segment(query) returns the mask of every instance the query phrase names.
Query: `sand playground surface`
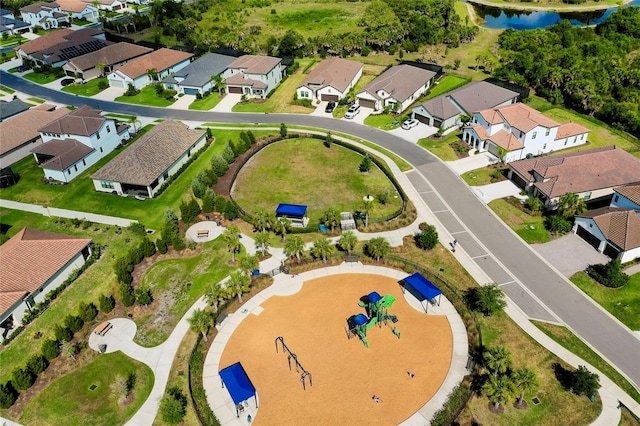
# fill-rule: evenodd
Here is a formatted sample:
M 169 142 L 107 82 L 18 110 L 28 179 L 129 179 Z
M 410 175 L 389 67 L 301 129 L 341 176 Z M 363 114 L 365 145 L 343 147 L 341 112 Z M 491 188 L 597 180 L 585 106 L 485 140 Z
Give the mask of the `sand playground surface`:
M 301 291 L 291 296 L 270 298 L 261 305 L 264 310 L 258 315 L 249 315 L 236 329 L 224 350 L 220 365 L 225 366 L 240 361 L 257 391 L 259 407 L 253 423 L 258 425 L 396 425 L 407 419 L 424 405 L 439 389 L 449 370 L 453 348 L 452 332 L 446 317 L 426 314 L 415 309 L 406 302 L 400 286 L 395 279 L 369 274 L 343 274 L 305 281 Z M 398 323 L 371 327 L 367 333 L 369 349 L 356 337 L 347 338 L 347 318 L 366 311 L 358 305 L 360 298 L 376 290 L 381 295 L 391 294 L 397 299 L 388 312 L 398 317 Z M 292 359 L 292 372 L 288 368 L 287 356 L 279 346 L 276 354 L 275 339 L 281 335 L 302 366 L 312 374 L 313 386 L 307 381 L 305 391 Z M 400 339 L 392 331 L 392 325 L 400 331 Z M 372 399 L 374 395 L 382 399 L 378 404 Z

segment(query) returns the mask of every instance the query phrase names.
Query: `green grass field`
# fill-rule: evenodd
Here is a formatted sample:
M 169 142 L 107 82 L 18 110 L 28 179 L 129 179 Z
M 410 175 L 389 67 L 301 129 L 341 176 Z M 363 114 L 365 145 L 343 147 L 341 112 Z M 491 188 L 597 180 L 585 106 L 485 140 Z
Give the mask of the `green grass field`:
M 391 195 L 388 203 L 385 207 L 376 201 L 371 212 L 371 218 L 383 217 L 397 210 L 401 206 L 401 201 L 393 186 L 382 172 L 376 169 L 367 174 L 359 172 L 358 166 L 363 158 L 360 154 L 334 144 L 329 150 L 320 141 L 311 139 L 296 139 L 273 144 L 259 152 L 241 171 L 235 183 L 234 198 L 246 211 L 252 212 L 262 207 L 272 212 L 280 203 L 308 204 L 308 215 L 311 221 L 317 223 L 323 212 L 330 207 L 343 211 L 362 210 L 363 197 L 368 194 L 375 196 L 382 191 L 389 190 Z
M 587 275 L 585 272 L 579 271 L 571 277 L 571 281 L 615 317 L 632 330 L 636 331 L 640 331 L 640 273 L 636 273 L 630 277 L 630 282 L 622 288 L 618 289 L 612 289 L 600 284 Z
M 58 79 L 53 73 L 49 74 L 31 72 L 22 76 L 24 78 L 37 84 L 43 85 L 49 83 Z
M 491 166 L 482 168 L 470 171 L 463 174 L 461 176 L 466 183 L 471 186 L 478 186 L 485 185 L 506 179 L 501 170 Z
M 140 93 L 134 96 L 120 96 L 114 99 L 116 102 L 159 107 L 166 107 L 172 105 L 176 99 L 170 100 L 163 98 L 157 96 L 154 87 L 150 86 L 146 86 L 140 90 Z
M 451 74 L 447 74 L 439 80 L 440 81 L 429 90 L 428 94 L 421 98 L 417 103 L 422 103 L 428 100 L 449 92 L 465 85 L 469 83 L 470 79 Z
M 488 204 L 491 209 L 515 232 L 526 242 L 530 244 L 550 242 L 550 235 L 544 226 L 544 216 L 533 216 L 526 213 L 512 205 L 503 199 L 497 199 Z
M 454 161 L 459 159 L 455 151 L 450 145 L 453 142 L 460 140 L 461 133 L 453 132 L 445 136 L 447 137 L 441 140 L 425 138 L 419 140 L 418 145 L 429 151 L 444 161 Z
M 95 95 L 103 90 L 98 87 L 101 81 L 107 82 L 106 78 L 94 78 L 96 79 L 89 80 L 84 84 L 80 84 L 67 86 L 60 89 L 64 92 L 75 94 L 81 96 L 85 96 L 89 97 Z
M 382 130 L 392 130 L 400 127 L 401 123 L 406 117 L 399 115 L 397 117 L 390 113 L 386 114 L 382 114 L 370 115 L 364 120 L 364 124 L 373 127 L 378 128 Z
M 212 94 L 199 100 L 197 99 L 188 106 L 189 110 L 202 110 L 207 111 L 215 107 L 221 100 L 220 94 L 217 92 L 213 92 Z
M 115 352 L 101 355 L 88 365 L 65 376 L 55 381 L 41 392 L 31 402 L 25 409 L 19 420 L 22 424 L 33 424 L 46 425 L 59 424 L 64 420 L 65 425 L 80 425 L 95 424 L 106 425 L 123 424 L 134 415 L 150 394 L 154 381 L 153 373 L 149 367 L 128 357 L 121 352 Z M 135 400 L 124 408 L 118 405 L 117 397 L 111 394 L 110 386 L 118 374 L 126 378 L 131 373 L 135 374 L 136 382 L 133 392 Z M 98 386 L 93 391 L 88 388 L 94 384 Z

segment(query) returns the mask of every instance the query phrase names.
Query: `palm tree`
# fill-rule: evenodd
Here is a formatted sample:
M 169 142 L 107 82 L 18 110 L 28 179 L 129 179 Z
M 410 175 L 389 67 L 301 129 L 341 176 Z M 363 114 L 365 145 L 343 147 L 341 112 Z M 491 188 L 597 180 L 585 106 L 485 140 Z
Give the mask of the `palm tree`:
M 324 212 L 322 216 L 321 220 L 324 224 L 329 226 L 333 233 L 334 228 L 340 224 L 341 217 L 339 212 L 333 208 L 330 208 Z
M 286 242 L 284 249 L 286 254 L 290 256 L 296 256 L 299 264 L 301 261 L 301 257 L 304 250 L 305 246 L 304 242 L 301 237 L 294 235 Z
M 272 227 L 275 221 L 275 217 L 273 213 L 267 212 L 263 207 L 254 213 L 253 218 L 253 224 L 257 230 L 264 232 Z
M 493 376 L 484 384 L 483 389 L 491 402 L 494 406 L 494 409 L 498 409 L 502 403 L 503 403 L 514 395 L 516 390 L 513 382 L 509 376 L 505 375 L 499 375 L 497 376 Z
M 365 213 L 365 228 L 369 227 L 368 226 L 369 213 L 373 206 L 373 201 L 367 195 L 367 197 L 363 202 L 363 209 Z
M 229 290 L 232 296 L 237 296 L 239 303 L 243 303 L 242 298 L 242 294 L 248 290 L 250 285 L 250 278 L 246 275 L 239 271 L 237 271 L 230 275 L 230 279 L 226 282 L 226 286 Z
M 250 275 L 252 271 L 259 268 L 259 263 L 257 257 L 249 254 L 244 254 L 246 255 L 241 256 L 239 260 L 240 265 L 240 269 L 248 275 Z
M 208 330 L 212 323 L 212 317 L 209 313 L 201 309 L 197 309 L 193 311 L 191 318 L 188 319 L 189 322 L 193 331 L 201 333 L 205 342 L 208 340 L 206 334 Z
M 366 249 L 368 254 L 373 257 L 378 261 L 386 255 L 390 249 L 390 245 L 384 237 L 379 237 L 371 239 L 367 244 Z
M 213 283 L 206 288 L 204 296 L 207 303 L 211 305 L 214 309 L 214 313 L 218 313 L 219 306 L 227 300 L 228 296 L 228 289 L 219 282 Z
M 522 405 L 523 400 L 525 391 L 534 387 L 538 385 L 537 377 L 535 372 L 526 367 L 520 367 L 515 372 L 513 378 L 515 386 L 521 391 L 520 395 L 518 399 L 518 405 Z
M 128 119 L 128 123 L 132 125 L 133 126 L 134 134 L 137 133 L 137 129 L 136 124 L 140 124 L 140 123 L 137 118 L 137 116 L 131 115 Z
M 222 95 L 222 91 L 224 88 L 223 80 L 224 82 L 224 80 L 221 74 L 216 75 L 211 77 L 211 82 L 212 82 L 215 89 L 218 90 L 220 96 Z
M 147 74 L 151 81 L 154 82 L 158 80 L 158 73 L 157 69 L 153 68 L 147 70 Z
M 104 71 L 107 67 L 108 66 L 104 63 L 100 62 L 97 64 L 96 65 L 96 70 L 97 68 L 100 72 L 100 75 L 101 77 L 104 76 Z
M 579 214 L 583 213 L 587 209 L 585 200 L 574 193 L 568 193 L 559 198 L 558 204 L 558 213 L 567 219 Z
M 344 250 L 351 254 L 351 252 L 355 247 L 358 241 L 357 237 L 353 231 L 347 231 L 342 234 L 337 244 Z
M 483 355 L 485 367 L 495 376 L 506 373 L 511 366 L 512 363 L 511 358 L 511 353 L 503 346 L 497 346 L 492 348 L 487 349 Z
M 235 254 L 240 248 L 241 244 L 239 240 L 240 230 L 236 225 L 232 225 L 227 228 L 223 233 L 223 239 L 228 249 L 232 254 L 232 263 L 235 263 Z
M 268 248 L 270 237 L 270 236 L 269 232 L 265 231 L 263 232 L 258 232 L 255 236 L 255 240 L 256 246 L 260 246 L 261 247 L 262 255 L 264 256 L 266 255 L 266 251 Z
M 276 221 L 274 225 L 274 230 L 277 234 L 281 234 L 282 236 L 282 241 L 286 243 L 286 235 L 288 231 L 290 228 L 290 223 L 289 219 L 285 216 L 280 216 Z
M 313 244 L 312 253 L 316 257 L 322 258 L 324 264 L 327 260 L 328 256 L 332 254 L 335 248 L 331 241 L 327 238 L 322 237 L 315 240 Z

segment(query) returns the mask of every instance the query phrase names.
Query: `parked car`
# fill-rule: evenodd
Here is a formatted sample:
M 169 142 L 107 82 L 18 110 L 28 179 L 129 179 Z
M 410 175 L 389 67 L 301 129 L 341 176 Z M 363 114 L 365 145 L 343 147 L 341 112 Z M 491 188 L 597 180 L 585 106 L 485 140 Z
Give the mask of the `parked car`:
M 416 119 L 410 119 L 405 121 L 401 124 L 402 129 L 408 130 L 418 125 L 419 123 L 420 122 Z
M 351 105 L 347 111 L 344 117 L 347 119 L 353 119 L 360 111 L 360 106 L 356 104 L 352 105 Z
M 62 79 L 60 84 L 64 87 L 71 85 L 75 82 L 75 79 L 71 78 L 64 78 L 66 79 Z
M 326 105 L 325 112 L 328 113 L 332 113 L 334 110 L 336 105 L 335 102 L 331 101 Z

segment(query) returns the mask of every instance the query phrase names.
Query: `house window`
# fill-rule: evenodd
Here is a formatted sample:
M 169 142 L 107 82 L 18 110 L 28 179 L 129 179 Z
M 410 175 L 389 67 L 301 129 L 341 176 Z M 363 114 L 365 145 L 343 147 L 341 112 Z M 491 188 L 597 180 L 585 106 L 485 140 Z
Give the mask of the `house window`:
M 107 189 L 114 189 L 115 187 L 113 182 L 107 181 L 101 181 L 101 187 Z
M 545 136 L 549 136 L 550 132 L 550 130 L 548 127 L 546 130 Z
M 107 126 L 106 128 L 108 134 L 109 133 L 111 132 L 110 127 L 111 126 Z
M 580 140 L 584 140 L 585 135 L 581 135 L 581 136 Z
M 71 170 L 69 169 L 67 169 L 67 173 L 70 175 L 71 174 Z
M 163 175 L 163 179 L 166 180 L 169 178 L 169 173 L 167 172 L 166 171 Z
M 618 202 L 619 198 L 619 195 L 616 194 L 614 197 L 614 202 Z
M 567 139 L 565 139 L 564 144 L 566 147 L 567 143 Z
M 546 149 L 547 145 L 548 144 L 544 144 L 543 146 L 543 150 Z
M 74 168 L 76 172 L 78 171 L 77 166 L 78 165 L 74 165 Z
M 532 139 L 536 139 L 537 133 L 538 132 L 533 132 L 532 137 Z
M 593 224 L 590 223 L 589 226 L 591 229 L 593 226 Z
M 576 143 L 577 141 L 577 137 L 574 137 L 573 143 Z
M 82 159 L 83 165 L 86 166 L 86 162 L 85 159 Z
M 102 153 L 103 152 L 103 148 L 101 146 L 100 148 L 100 152 Z
M 187 158 L 190 158 L 191 153 L 191 149 L 188 149 L 187 152 Z
M 100 140 L 101 137 L 99 133 L 96 133 L 98 141 L 99 140 Z

